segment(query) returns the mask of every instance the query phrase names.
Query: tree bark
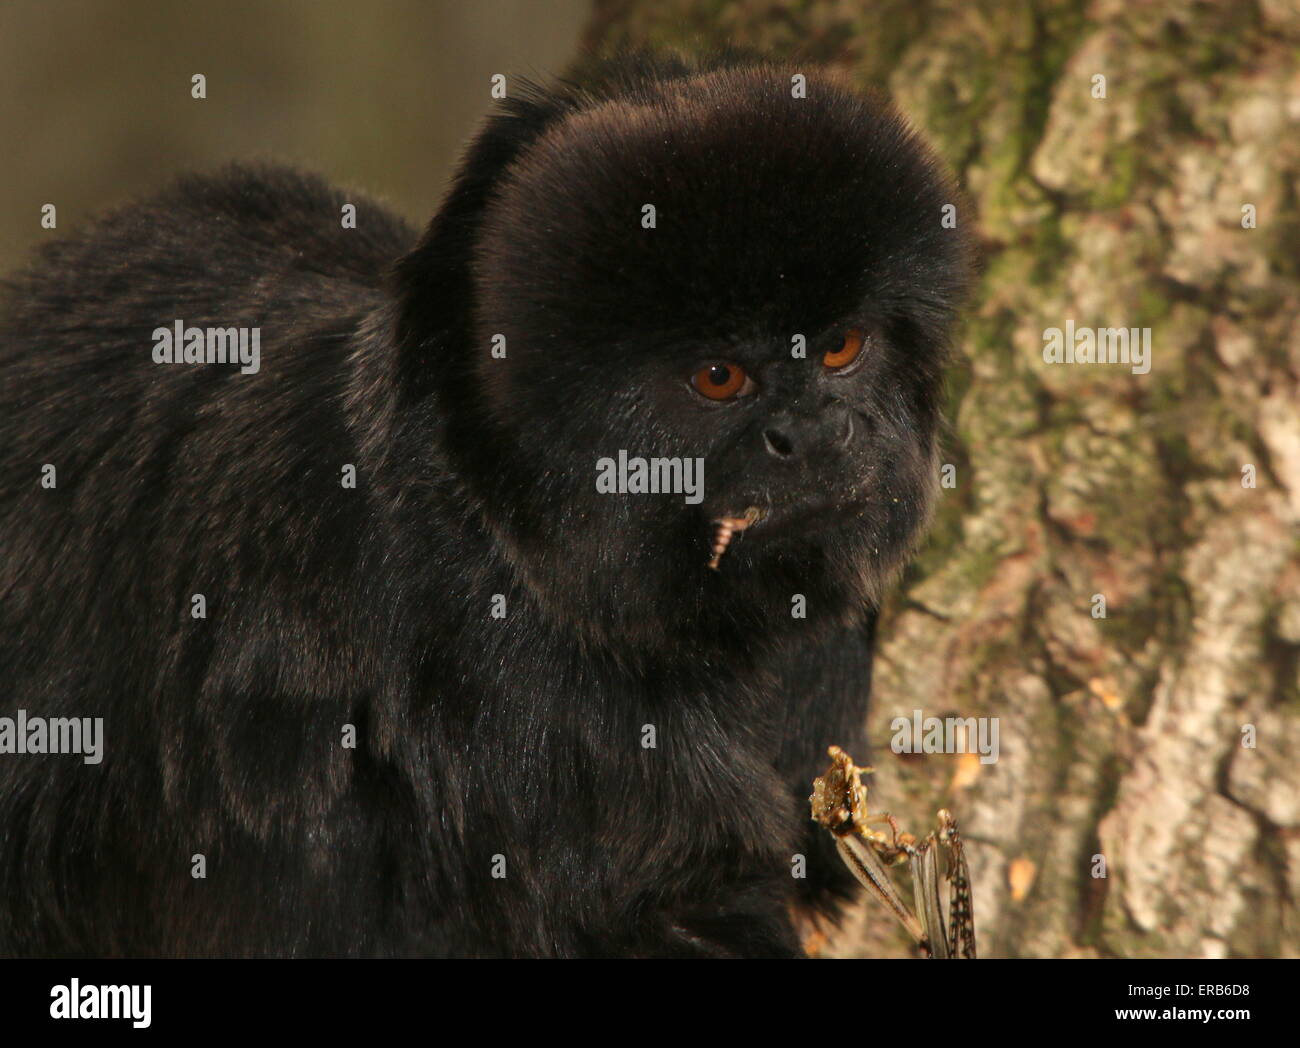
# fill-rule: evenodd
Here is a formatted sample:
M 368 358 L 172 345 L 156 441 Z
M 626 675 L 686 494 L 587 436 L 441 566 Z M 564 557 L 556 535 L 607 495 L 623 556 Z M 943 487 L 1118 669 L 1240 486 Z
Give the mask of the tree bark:
M 841 67 L 865 85 L 884 87 L 954 169 L 972 202 L 984 249 L 984 271 L 951 378 L 946 463 L 957 467 L 929 539 L 884 608 L 871 720 L 872 808 L 888 807 L 908 830 L 930 830 L 936 808 L 952 808 L 966 837 L 982 956 L 1300 956 L 1300 327 L 1300 6 L 1292 0 L 1216 5 L 1173 0 L 1036 2 L 597 0 L 587 40 L 594 45 L 746 46 Z M 891 753 L 892 721 L 922 715 L 998 718 L 1001 759 Z M 1151 372 L 1120 365 L 1046 363 L 1044 332 L 1067 325 L 1151 329 Z M 884 911 L 864 903 L 831 944 L 837 955 L 912 955 Z

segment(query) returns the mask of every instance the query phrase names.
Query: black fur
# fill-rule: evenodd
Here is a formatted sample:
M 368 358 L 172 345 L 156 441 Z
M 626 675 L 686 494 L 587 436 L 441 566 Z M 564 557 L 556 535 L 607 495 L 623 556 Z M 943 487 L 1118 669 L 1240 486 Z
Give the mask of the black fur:
M 10 282 L 0 330 L 0 672 L 3 715 L 105 717 L 105 759 L 0 754 L 0 953 L 14 955 L 797 955 L 792 905 L 830 909 L 851 890 L 845 870 L 808 815 L 806 796 L 832 742 L 861 753 L 875 603 L 925 522 L 932 496 L 940 371 L 967 269 L 963 234 L 939 224 L 953 191 L 924 148 L 884 104 L 811 70 L 806 100 L 791 98 L 791 69 L 728 63 L 706 69 L 635 57 L 591 69 L 582 82 L 516 94 L 478 135 L 441 210 L 422 238 L 376 205 L 289 170 L 247 167 L 192 179 L 56 244 Z M 150 331 L 174 321 L 262 328 L 261 371 L 152 363 Z M 631 454 L 705 458 L 705 497 L 596 494 L 597 458 Z M 719 407 L 688 388 L 688 375 L 715 359 L 745 365 L 759 392 Z M 770 510 L 709 572 L 710 520 L 752 505 Z M 826 374 L 819 359 L 851 326 L 873 333 L 863 365 L 849 377 Z M 343 202 L 358 203 L 357 229 L 339 227 Z M 791 359 L 793 334 L 808 337 L 808 359 Z M 208 618 L 190 617 L 193 593 L 206 595 Z M 57 466 L 57 488 L 40 487 L 44 463 Z M 193 854 L 206 855 L 207 878 L 191 877 Z M 495 333 L 508 338 L 504 361 L 489 353 Z M 358 467 L 355 491 L 339 483 L 347 463 Z M 493 594 L 506 596 L 506 618 L 490 617 Z M 358 747 L 341 745 L 344 724 L 358 727 Z M 645 203 L 657 207 L 657 228 L 640 225 Z M 790 874 L 798 853 L 808 856 L 808 878 Z M 805 595 L 807 618 L 791 616 L 793 595 Z

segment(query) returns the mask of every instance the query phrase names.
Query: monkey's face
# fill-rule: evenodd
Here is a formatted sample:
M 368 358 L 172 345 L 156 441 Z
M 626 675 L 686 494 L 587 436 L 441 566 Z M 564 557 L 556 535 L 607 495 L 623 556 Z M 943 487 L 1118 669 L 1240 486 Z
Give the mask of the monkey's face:
M 536 561 L 552 557 L 559 576 L 588 576 L 593 589 L 637 589 L 639 599 L 683 609 L 697 596 L 730 586 L 732 598 L 761 599 L 761 591 L 816 592 L 835 613 L 873 598 L 926 519 L 934 486 L 940 371 L 967 271 L 963 235 L 944 220 L 958 201 L 928 154 L 891 111 L 825 78 L 810 77 L 806 98 L 792 94 L 790 74 L 750 68 L 671 82 L 632 100 L 611 101 L 567 117 L 524 153 L 489 208 L 476 260 L 480 346 L 477 379 L 494 428 L 511 443 L 511 483 L 520 500 L 512 530 Z M 706 577 L 714 521 L 752 510 L 760 517 L 723 555 L 717 581 Z M 639 494 L 631 475 L 639 458 L 658 482 L 694 480 L 702 462 L 702 489 Z M 504 358 L 487 352 L 495 336 L 504 336 Z

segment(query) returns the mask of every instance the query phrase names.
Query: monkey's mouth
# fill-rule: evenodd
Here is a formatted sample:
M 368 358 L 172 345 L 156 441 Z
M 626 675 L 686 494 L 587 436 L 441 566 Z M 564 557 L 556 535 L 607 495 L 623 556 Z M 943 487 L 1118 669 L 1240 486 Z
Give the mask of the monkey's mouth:
M 721 558 L 729 547 L 733 537 L 738 532 L 742 532 L 755 525 L 765 517 L 765 511 L 755 506 L 750 506 L 741 515 L 725 515 L 711 521 L 713 528 L 712 557 L 708 565 L 710 569 L 718 571 Z
M 866 511 L 866 502 L 855 501 L 847 503 L 815 502 L 762 507 L 750 506 L 742 513 L 725 514 L 712 520 L 712 557 L 708 567 L 718 571 L 721 559 L 740 533 L 752 532 L 764 538 L 807 537 L 832 527 L 840 527 L 863 516 Z

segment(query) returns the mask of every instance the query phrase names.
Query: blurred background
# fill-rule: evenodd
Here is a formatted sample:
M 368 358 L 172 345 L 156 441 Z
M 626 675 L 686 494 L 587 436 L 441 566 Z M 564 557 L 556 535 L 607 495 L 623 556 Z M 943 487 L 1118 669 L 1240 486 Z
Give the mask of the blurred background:
M 573 57 L 590 8 L 586 0 L 474 0 L 379 0 L 363 3 L 315 0 L 0 0 L 0 140 L 7 143 L 0 166 L 0 270 L 9 270 L 32 244 L 50 233 L 31 220 L 45 203 L 56 202 L 60 229 L 70 229 L 99 210 L 157 188 L 178 172 L 208 169 L 235 158 L 264 157 L 293 162 L 379 198 L 420 227 L 433 215 L 460 148 L 489 106 L 492 73 L 539 76 L 559 72 Z M 207 99 L 191 98 L 191 77 L 198 72 L 207 78 Z
M 944 463 L 954 468 L 931 536 L 883 611 L 871 717 L 872 802 L 922 833 L 940 806 L 953 809 L 967 837 L 983 956 L 1300 956 L 1300 280 L 1300 4 L 1295 0 L 878 0 L 611 0 L 420 2 L 3 0 L 0 20 L 0 267 L 10 268 L 40 239 L 40 205 L 57 203 L 61 235 L 96 211 L 157 187 L 175 172 L 258 155 L 291 160 L 381 198 L 420 226 L 434 213 L 452 161 L 488 105 L 490 76 L 560 73 L 581 47 L 747 45 L 803 65 L 822 61 L 891 94 L 959 176 L 983 247 L 983 276 L 951 375 Z M 999 718 L 1000 760 L 890 753 L 891 720 L 923 715 Z M 1151 329 L 1152 370 L 1044 362 L 1044 332 L 1067 325 Z M 820 947 L 825 955 L 915 955 L 883 911 L 866 905 Z M 190 98 L 192 74 L 207 76 L 207 100 Z

